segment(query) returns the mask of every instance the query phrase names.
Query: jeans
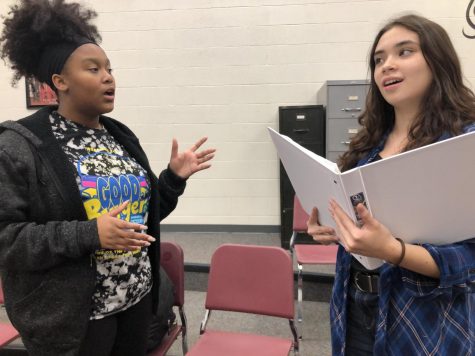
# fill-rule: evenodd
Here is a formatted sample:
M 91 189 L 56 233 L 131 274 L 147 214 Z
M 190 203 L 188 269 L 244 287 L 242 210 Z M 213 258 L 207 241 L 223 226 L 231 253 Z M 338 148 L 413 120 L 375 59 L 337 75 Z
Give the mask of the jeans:
M 373 355 L 373 348 L 375 340 L 375 333 L 378 311 L 378 294 L 374 294 L 362 292 L 355 286 L 351 282 L 348 299 L 347 322 L 346 347 L 346 355 L 351 356 L 365 356 Z

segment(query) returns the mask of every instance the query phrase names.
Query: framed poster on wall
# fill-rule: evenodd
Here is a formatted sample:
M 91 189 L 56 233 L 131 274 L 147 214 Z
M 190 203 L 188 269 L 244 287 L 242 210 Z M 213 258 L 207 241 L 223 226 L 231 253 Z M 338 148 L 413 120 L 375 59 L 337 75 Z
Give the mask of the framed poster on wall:
M 25 81 L 26 94 L 26 98 L 27 108 L 34 108 L 46 106 L 50 106 L 57 105 L 57 98 L 55 92 L 46 84 L 40 82 L 34 78 L 26 78 Z

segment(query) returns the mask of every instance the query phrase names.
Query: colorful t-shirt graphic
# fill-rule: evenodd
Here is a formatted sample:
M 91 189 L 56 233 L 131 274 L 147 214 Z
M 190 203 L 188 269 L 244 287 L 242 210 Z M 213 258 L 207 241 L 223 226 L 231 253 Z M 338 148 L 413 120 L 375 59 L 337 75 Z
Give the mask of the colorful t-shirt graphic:
M 56 111 L 50 117 L 53 133 L 71 162 L 74 166 L 77 174 L 76 178 L 83 203 L 89 219 L 94 219 L 110 211 L 125 201 L 129 200 L 129 205 L 118 217 L 124 220 L 143 224 L 147 223 L 148 206 L 150 198 L 150 184 L 146 172 L 105 129 L 92 129 L 62 118 Z M 152 283 L 150 262 L 148 257 L 146 247 L 133 251 L 101 249 L 96 251 L 94 256 L 97 262 L 96 283 L 96 290 L 93 298 L 91 319 L 99 319 L 111 314 L 121 311 L 137 303 L 151 288 Z

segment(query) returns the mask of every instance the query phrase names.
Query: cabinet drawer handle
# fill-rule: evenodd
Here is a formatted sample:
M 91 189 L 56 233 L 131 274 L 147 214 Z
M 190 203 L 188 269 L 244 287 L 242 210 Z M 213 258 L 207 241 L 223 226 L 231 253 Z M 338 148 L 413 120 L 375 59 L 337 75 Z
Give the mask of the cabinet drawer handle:
M 341 144 L 348 145 L 350 145 L 351 142 L 349 141 L 341 141 Z
M 359 108 L 342 108 L 341 111 L 346 112 L 360 112 L 361 110 L 361 108 L 357 107 Z
M 308 129 L 293 129 L 294 134 L 295 133 L 302 134 L 310 132 L 310 130 Z

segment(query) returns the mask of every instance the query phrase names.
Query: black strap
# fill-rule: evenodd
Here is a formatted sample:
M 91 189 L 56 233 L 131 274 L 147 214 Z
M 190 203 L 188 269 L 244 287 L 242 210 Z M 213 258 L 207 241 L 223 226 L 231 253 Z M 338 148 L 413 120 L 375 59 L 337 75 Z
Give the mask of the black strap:
M 356 272 L 352 277 L 352 280 L 354 284 L 358 289 L 359 290 L 366 293 L 378 293 L 379 289 L 379 274 L 368 274 L 360 272 Z

